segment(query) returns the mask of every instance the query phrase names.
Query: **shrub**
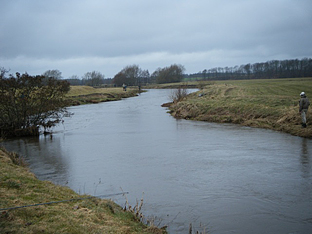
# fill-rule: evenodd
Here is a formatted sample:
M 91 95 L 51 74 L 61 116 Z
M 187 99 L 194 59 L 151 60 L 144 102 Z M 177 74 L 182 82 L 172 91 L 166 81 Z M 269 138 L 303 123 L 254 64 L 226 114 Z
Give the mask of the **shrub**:
M 174 103 L 181 101 L 182 101 L 185 97 L 186 99 L 187 93 L 188 95 L 186 86 L 180 86 L 179 88 L 173 91 L 172 92 L 170 98 Z
M 22 75 L 16 72 L 16 78 L 11 74 L 8 78 L 3 75 L 0 78 L 0 137 L 10 137 L 28 135 L 38 135 L 39 131 L 39 125 L 47 129 L 59 122 L 65 112 L 65 102 L 63 98 L 70 88 L 68 82 L 49 77 L 41 76 L 31 76 L 26 73 Z

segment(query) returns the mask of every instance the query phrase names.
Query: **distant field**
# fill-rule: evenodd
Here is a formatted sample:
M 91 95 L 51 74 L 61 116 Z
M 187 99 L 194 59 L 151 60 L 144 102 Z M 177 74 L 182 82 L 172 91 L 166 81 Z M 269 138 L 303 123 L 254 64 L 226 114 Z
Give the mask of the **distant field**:
M 202 89 L 196 93 L 191 95 L 184 101 L 171 106 L 171 111 L 174 116 L 182 118 L 218 122 L 234 123 L 256 127 L 267 128 L 285 132 L 300 136 L 308 137 L 312 137 L 312 106 L 309 110 L 308 117 L 308 128 L 302 130 L 300 116 L 298 112 L 298 102 L 300 98 L 300 93 L 304 91 L 312 98 L 312 78 L 297 78 L 295 79 L 278 79 L 256 80 L 242 80 L 216 81 L 208 83 L 203 82 L 199 82 Z
M 256 95 L 268 95 L 272 96 L 277 95 L 288 96 L 290 99 L 293 98 L 296 100 L 300 97 L 299 94 L 304 90 L 308 95 L 310 90 L 312 97 L 312 78 L 289 78 L 287 79 L 269 79 L 253 80 L 221 81 L 216 81 L 217 84 L 222 84 L 222 83 L 231 85 L 235 85 L 243 87 L 247 94 Z
M 124 92 L 121 87 L 113 88 L 94 88 L 90 86 L 71 86 L 70 89 L 69 93 L 66 95 L 70 97 L 74 96 L 85 95 L 104 93 L 118 94 Z
M 69 92 L 66 96 L 67 99 L 69 103 L 68 105 L 77 105 L 102 102 L 119 100 L 122 98 L 132 97 L 138 95 L 139 91 L 137 87 L 133 87 L 127 88 L 127 91 L 122 91 L 124 90 L 120 87 L 112 88 L 94 88 L 90 86 L 71 86 Z

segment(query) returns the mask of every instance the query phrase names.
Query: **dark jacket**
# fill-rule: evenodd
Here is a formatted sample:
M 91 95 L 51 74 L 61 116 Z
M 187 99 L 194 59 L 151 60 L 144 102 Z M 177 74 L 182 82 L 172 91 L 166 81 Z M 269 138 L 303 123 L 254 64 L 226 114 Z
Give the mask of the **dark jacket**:
M 310 104 L 309 100 L 305 95 L 303 98 L 302 96 L 299 102 L 299 112 L 300 112 L 304 109 L 308 109 L 308 108 Z

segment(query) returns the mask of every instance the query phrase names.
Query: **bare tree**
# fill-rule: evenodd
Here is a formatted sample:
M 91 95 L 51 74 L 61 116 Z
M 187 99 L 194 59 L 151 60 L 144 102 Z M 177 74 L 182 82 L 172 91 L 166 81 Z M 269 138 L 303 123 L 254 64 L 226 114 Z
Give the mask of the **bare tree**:
M 53 70 L 49 70 L 45 71 L 42 75 L 48 78 L 50 78 L 61 79 L 62 77 L 62 72 L 58 71 L 60 70 L 55 69 Z
M 140 85 L 141 80 L 144 74 L 141 68 L 137 65 L 129 65 L 124 68 L 116 75 L 115 76 L 113 81 L 117 86 L 121 86 L 124 83 L 129 86 Z
M 185 70 L 184 66 L 175 64 L 174 64 L 169 67 L 161 68 L 163 69 L 159 68 L 152 74 L 155 76 L 156 76 L 156 83 L 168 83 L 179 82 L 182 80 L 183 76 L 183 74 Z
M 91 71 L 93 72 L 88 72 L 84 74 L 83 79 L 84 80 L 86 85 L 96 87 L 94 86 L 98 86 L 103 83 L 104 78 L 105 76 L 99 72 L 97 71 Z

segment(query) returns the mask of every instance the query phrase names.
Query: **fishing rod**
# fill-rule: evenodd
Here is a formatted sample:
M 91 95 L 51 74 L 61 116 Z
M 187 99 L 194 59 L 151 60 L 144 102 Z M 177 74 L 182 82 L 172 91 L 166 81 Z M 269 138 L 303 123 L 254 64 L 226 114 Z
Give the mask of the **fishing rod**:
M 29 205 L 18 206 L 16 207 L 0 208 L 0 211 L 10 210 L 23 208 L 37 206 L 53 204 L 60 203 L 75 201 L 79 200 L 83 200 L 95 198 L 102 198 L 114 196 L 129 194 L 129 192 L 122 192 L 120 193 L 109 194 L 94 196 L 92 196 L 80 198 L 76 198 L 65 200 L 58 201 L 54 201 L 42 203 L 33 204 Z

